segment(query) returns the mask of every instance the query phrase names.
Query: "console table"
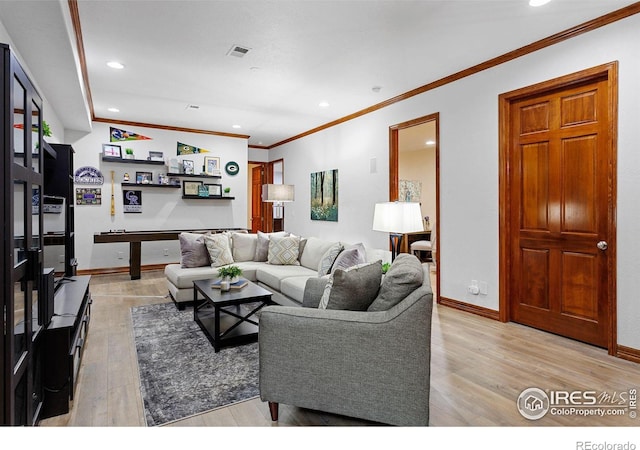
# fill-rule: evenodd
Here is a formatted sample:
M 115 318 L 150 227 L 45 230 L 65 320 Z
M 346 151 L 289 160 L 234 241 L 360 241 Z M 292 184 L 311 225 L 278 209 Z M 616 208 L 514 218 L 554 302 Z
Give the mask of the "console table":
M 242 231 L 247 229 L 241 228 L 227 228 L 223 229 L 187 230 L 169 230 L 147 231 L 119 231 L 94 233 L 94 243 L 104 243 L 127 242 L 130 244 L 129 260 L 129 273 L 132 280 L 141 279 L 141 242 L 146 241 L 178 240 L 181 232 L 197 233 L 201 233 L 229 231 Z

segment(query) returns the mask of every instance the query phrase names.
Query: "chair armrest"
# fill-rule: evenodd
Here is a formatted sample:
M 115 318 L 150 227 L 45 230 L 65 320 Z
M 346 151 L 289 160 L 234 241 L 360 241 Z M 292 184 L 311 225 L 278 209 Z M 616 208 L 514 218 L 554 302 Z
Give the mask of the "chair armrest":
M 328 275 L 321 277 L 312 277 L 307 280 L 305 287 L 303 298 L 302 306 L 310 308 L 318 308 L 321 299 L 324 292 L 325 287 L 329 279 Z

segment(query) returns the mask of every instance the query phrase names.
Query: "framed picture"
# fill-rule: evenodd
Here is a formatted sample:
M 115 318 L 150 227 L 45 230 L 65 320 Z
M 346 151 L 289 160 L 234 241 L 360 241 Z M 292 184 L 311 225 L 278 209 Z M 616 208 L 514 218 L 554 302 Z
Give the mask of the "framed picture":
M 211 197 L 218 197 L 222 196 L 222 185 L 220 184 L 205 184 L 205 185 L 208 189 L 208 195 Z
M 136 172 L 136 184 L 151 184 L 153 179 L 153 175 L 152 172 Z
M 205 173 L 208 175 L 218 175 L 220 172 L 220 158 L 218 157 L 205 157 L 204 160 L 205 169 Z
M 116 158 L 120 158 L 122 157 L 121 150 L 121 146 L 117 145 L 109 144 L 103 144 L 102 146 L 103 152 L 103 156 L 105 157 Z
M 202 182 L 200 181 L 184 181 L 183 184 L 183 195 L 186 196 L 198 196 L 199 192 L 199 188 L 202 184 Z
M 182 161 L 183 167 L 183 173 L 186 174 L 194 174 L 194 171 L 195 165 L 193 160 L 184 160 Z

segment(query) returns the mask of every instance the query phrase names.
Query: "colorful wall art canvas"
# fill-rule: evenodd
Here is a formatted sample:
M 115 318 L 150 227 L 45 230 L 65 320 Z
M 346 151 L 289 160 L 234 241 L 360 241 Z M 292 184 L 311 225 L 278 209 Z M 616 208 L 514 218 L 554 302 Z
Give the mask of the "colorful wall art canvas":
M 326 171 L 311 173 L 311 220 L 333 221 L 338 222 L 338 169 L 334 169 Z
M 421 202 L 422 182 L 418 180 L 399 180 L 399 187 L 398 200 L 406 202 Z

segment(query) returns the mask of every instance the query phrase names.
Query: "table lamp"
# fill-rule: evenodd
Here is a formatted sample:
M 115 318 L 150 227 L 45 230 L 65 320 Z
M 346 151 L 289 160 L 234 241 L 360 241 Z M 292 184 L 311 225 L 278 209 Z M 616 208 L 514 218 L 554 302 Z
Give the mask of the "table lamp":
M 390 238 L 393 261 L 399 252 L 401 247 L 403 233 L 423 231 L 422 215 L 419 203 L 411 202 L 396 202 L 377 203 L 375 206 L 373 224 L 373 230 L 390 233 Z

